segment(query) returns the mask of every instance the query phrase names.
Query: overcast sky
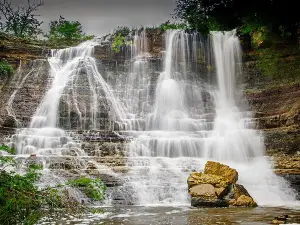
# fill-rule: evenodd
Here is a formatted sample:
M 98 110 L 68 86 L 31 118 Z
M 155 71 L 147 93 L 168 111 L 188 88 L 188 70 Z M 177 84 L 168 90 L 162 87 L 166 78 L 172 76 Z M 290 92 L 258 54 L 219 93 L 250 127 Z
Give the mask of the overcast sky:
M 61 14 L 68 20 L 79 20 L 83 26 L 84 31 L 88 34 L 93 34 L 97 36 L 101 36 L 111 31 L 118 26 L 140 27 L 141 25 L 146 26 L 151 26 L 160 24 L 168 20 L 172 21 L 172 14 L 175 7 L 174 0 L 43 0 L 45 5 L 41 7 L 38 12 L 41 16 L 40 19 L 44 22 L 43 29 L 47 31 L 49 21 L 58 19 Z M 12 4 L 23 4 L 27 2 L 27 0 L 12 0 Z

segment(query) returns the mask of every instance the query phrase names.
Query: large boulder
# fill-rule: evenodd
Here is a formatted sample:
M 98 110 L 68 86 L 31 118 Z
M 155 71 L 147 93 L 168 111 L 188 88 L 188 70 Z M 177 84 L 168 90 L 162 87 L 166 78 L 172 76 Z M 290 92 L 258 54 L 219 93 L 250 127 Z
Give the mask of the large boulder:
M 189 193 L 191 197 L 191 205 L 195 207 L 225 207 L 230 206 L 249 207 L 253 207 L 257 206 L 256 202 L 253 199 L 248 192 L 242 185 L 236 184 L 238 177 L 238 172 L 234 169 L 226 165 L 221 164 L 217 162 L 208 161 L 205 166 L 204 173 L 199 172 L 195 172 L 191 173 L 187 180 Z

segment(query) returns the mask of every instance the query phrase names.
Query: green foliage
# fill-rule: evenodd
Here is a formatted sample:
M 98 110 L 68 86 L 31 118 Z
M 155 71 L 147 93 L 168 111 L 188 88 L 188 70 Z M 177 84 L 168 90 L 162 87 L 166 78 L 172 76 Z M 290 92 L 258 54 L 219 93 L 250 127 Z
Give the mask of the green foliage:
M 7 145 L 2 144 L 0 147 L 0 151 L 5 151 L 11 154 L 15 155 L 16 153 L 16 149 L 8 147 Z
M 125 26 L 119 26 L 115 29 L 114 30 L 112 36 L 113 37 L 118 36 L 119 34 L 124 37 L 128 36 L 131 32 L 130 28 Z
M 174 19 L 179 19 L 183 21 L 189 25 L 190 29 L 195 29 L 199 31 L 203 34 L 207 34 L 211 30 L 226 30 L 228 26 L 232 23 L 231 19 L 233 16 L 229 7 L 231 0 L 218 1 L 216 0 L 176 0 L 176 8 L 174 14 Z M 223 10 L 226 8 L 228 10 Z
M 13 7 L 12 2 L 8 0 L 0 0 L 0 26 L 1 30 L 7 33 L 18 37 L 27 38 L 35 38 L 43 32 L 40 27 L 43 22 L 41 22 L 36 18 L 39 16 L 34 13 L 44 4 L 42 1 L 35 3 L 34 1 L 28 0 L 26 6 L 21 6 Z
M 286 84 L 295 82 L 299 83 L 300 79 L 300 66 L 299 62 L 300 58 L 300 50 L 294 45 L 287 46 L 281 45 L 274 45 L 270 47 L 258 49 L 252 52 L 252 55 L 257 63 L 256 62 L 256 67 L 257 75 L 252 77 L 248 82 L 250 84 L 260 85 L 262 89 L 263 88 L 284 83 Z
M 50 215 L 55 216 L 59 216 L 63 214 L 82 213 L 85 209 L 75 200 L 69 197 L 68 191 L 65 189 L 66 185 L 59 185 L 55 187 L 49 187 L 41 189 L 35 183 L 40 179 L 41 175 L 40 170 L 43 168 L 39 165 L 33 164 L 29 166 L 25 174 L 21 175 L 11 169 L 13 166 L 14 170 L 17 164 L 14 158 L 9 156 L 0 156 L 0 225 L 15 225 L 19 224 L 30 225 L 36 224 L 42 217 L 46 217 Z M 105 191 L 106 188 L 100 179 L 92 179 L 83 177 L 68 182 L 71 186 L 80 188 L 89 197 L 95 200 L 103 200 Z M 9 151 L 13 151 L 6 146 L 2 146 L 2 149 Z M 10 167 L 10 171 L 6 169 Z
M 5 167 L 14 160 L 10 157 L 0 157 L 2 163 L 0 169 L 0 181 L 1 185 L 0 190 L 0 223 L 4 225 L 13 224 L 35 224 L 42 214 L 41 210 L 42 204 L 42 192 L 38 190 L 34 183 L 39 179 L 40 175 L 35 169 L 30 168 L 26 174 L 22 176 L 14 172 L 9 172 L 5 171 Z
M 293 34 L 289 31 L 288 27 L 284 26 L 285 25 L 280 25 L 279 28 L 280 36 L 285 39 L 287 39 L 291 37 L 292 35 Z
M 171 30 L 177 29 L 182 30 L 187 30 L 188 28 L 188 26 L 186 24 L 182 23 L 170 23 L 170 21 L 166 21 L 166 22 L 161 24 L 159 27 L 162 31 Z
M 112 44 L 112 48 L 116 53 L 120 52 L 121 47 L 125 44 L 125 37 L 123 36 L 120 35 L 122 34 L 118 34 L 118 35 L 114 37 Z
M 174 12 L 174 18 L 182 21 L 188 24 L 191 29 L 196 29 L 203 33 L 207 33 L 211 30 L 229 30 L 237 28 L 240 28 L 242 33 L 247 34 L 260 32 L 259 36 L 265 35 L 259 31 L 263 27 L 268 30 L 277 34 L 281 34 L 286 38 L 290 38 L 297 35 L 298 29 L 299 29 L 300 15 L 297 10 L 298 9 L 296 1 L 287 3 L 280 0 L 246 0 L 242 1 L 228 0 L 218 1 L 220 0 L 176 0 L 176 8 Z
M 122 46 L 127 45 L 131 45 L 131 42 L 126 40 L 126 38 L 131 32 L 131 30 L 127 27 L 117 27 L 117 30 L 116 28 L 111 36 L 112 44 L 112 49 L 117 53 L 121 51 Z
M 0 76 L 8 76 L 13 74 L 14 72 L 13 68 L 12 67 L 8 62 L 3 60 L 4 61 L 0 61 Z
M 243 35 L 250 35 L 251 39 L 251 43 L 252 47 L 256 48 L 258 47 L 266 41 L 268 36 L 270 32 L 270 30 L 266 27 L 262 21 L 257 18 L 246 17 L 242 19 L 242 24 L 240 28 L 239 29 L 239 33 Z
M 95 200 L 99 201 L 104 199 L 105 195 L 106 187 L 101 180 L 102 179 L 93 179 L 85 177 L 82 177 L 69 181 L 69 185 L 75 187 L 76 187 L 83 191 L 87 196 L 88 197 L 94 200 Z
M 59 20 L 53 21 L 50 22 L 50 30 L 48 35 L 46 36 L 48 37 L 50 41 L 57 43 L 58 42 L 64 42 L 73 44 L 88 40 L 90 40 L 94 38 L 94 36 L 90 35 L 86 35 L 82 30 L 82 26 L 80 22 L 78 21 L 69 21 L 64 18 L 64 17 L 60 16 Z
M 10 166 L 15 166 L 16 164 L 16 162 L 14 158 L 9 156 L 0 156 L 0 171 L 2 168 L 2 171 L 5 167 Z

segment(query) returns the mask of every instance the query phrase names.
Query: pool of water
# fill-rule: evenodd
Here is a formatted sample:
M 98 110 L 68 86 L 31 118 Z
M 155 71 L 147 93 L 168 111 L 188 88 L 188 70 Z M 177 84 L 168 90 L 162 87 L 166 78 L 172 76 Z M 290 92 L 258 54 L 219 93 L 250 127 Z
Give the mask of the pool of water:
M 104 213 L 83 215 L 82 218 L 75 218 L 71 216 L 67 216 L 58 220 L 50 219 L 47 221 L 42 222 L 39 224 L 58 224 L 65 225 L 69 224 L 71 225 L 75 224 L 108 225 L 199 225 L 212 225 L 219 224 L 228 225 L 241 224 L 245 225 L 249 224 L 254 225 L 272 224 L 271 223 L 275 216 L 288 215 L 288 218 L 285 224 L 300 224 L 300 208 L 283 208 L 261 207 L 252 209 L 248 208 L 205 208 L 197 209 L 189 207 L 136 207 L 124 206 L 119 208 L 102 208 L 103 212 Z

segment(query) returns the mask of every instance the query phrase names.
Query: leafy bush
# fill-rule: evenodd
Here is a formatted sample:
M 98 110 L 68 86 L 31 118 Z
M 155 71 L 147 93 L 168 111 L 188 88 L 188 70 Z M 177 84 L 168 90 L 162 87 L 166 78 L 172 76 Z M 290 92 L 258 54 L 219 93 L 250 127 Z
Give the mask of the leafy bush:
M 116 53 L 120 52 L 121 47 L 125 44 L 125 37 L 123 36 L 120 35 L 122 34 L 118 34 L 118 35 L 114 37 L 112 44 L 112 48 Z
M 106 188 L 100 179 L 95 180 L 88 178 L 79 178 L 64 185 L 59 185 L 55 187 L 49 187 L 41 189 L 35 183 L 40 179 L 41 175 L 39 171 L 43 167 L 33 164 L 29 166 L 25 174 L 22 175 L 15 172 L 16 166 L 17 164 L 14 157 L 6 156 L 0 156 L 0 225 L 10 225 L 21 224 L 32 225 L 37 223 L 42 218 L 51 215 L 60 216 L 68 213 L 71 214 L 78 214 L 83 213 L 86 208 L 82 207 L 79 202 L 70 197 L 66 188 L 67 185 L 80 188 L 89 197 L 95 200 L 102 200 L 104 197 L 104 193 Z M 7 146 L 1 146 L 2 150 L 11 152 L 14 150 L 9 150 Z
M 75 187 L 76 187 L 83 191 L 86 195 L 88 197 L 94 200 L 98 200 L 99 201 L 104 199 L 105 195 L 106 187 L 100 179 L 93 179 L 85 177 L 82 177 L 69 181 L 69 185 Z
M 6 61 L 0 61 L 0 76 L 7 76 L 13 74 L 14 71 L 11 65 Z
M 51 41 L 55 43 L 61 42 L 69 44 L 76 44 L 83 41 L 90 40 L 94 38 L 94 36 L 90 35 L 86 35 L 82 30 L 82 26 L 80 22 L 78 21 L 69 21 L 64 18 L 64 17 L 60 16 L 59 20 L 53 21 L 50 22 L 50 30 L 48 35 L 46 35 L 49 39 Z
M 11 154 L 15 155 L 16 153 L 16 149 L 15 148 L 11 148 L 3 144 L 0 146 L 0 151 L 5 151 Z
M 112 49 L 117 53 L 120 52 L 122 46 L 126 45 L 130 45 L 131 43 L 131 42 L 126 40 L 126 38 L 131 32 L 131 30 L 127 27 L 117 27 L 117 30 L 116 28 L 111 36 L 112 45 Z
M 23 176 L 18 174 L 14 172 L 7 172 L 4 170 L 6 166 L 10 165 L 11 166 L 15 165 L 15 160 L 11 157 L 0 157 L 0 160 L 2 168 L 0 170 L 0 181 L 1 185 L 0 190 L 0 220 L 1 224 L 35 224 L 42 215 L 42 211 L 41 210 L 42 206 L 43 192 L 39 191 L 37 185 L 36 187 L 34 183 L 38 180 L 40 175 L 36 171 L 35 169 L 30 168 L 28 172 Z

